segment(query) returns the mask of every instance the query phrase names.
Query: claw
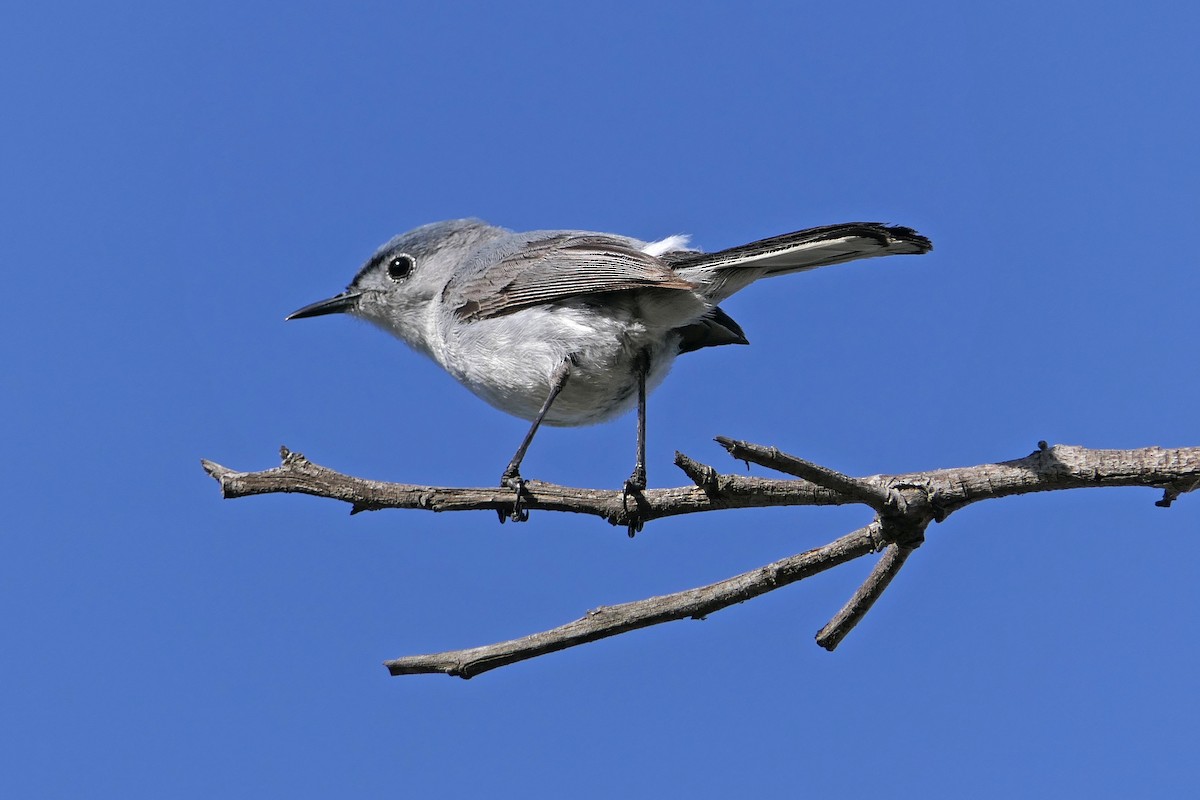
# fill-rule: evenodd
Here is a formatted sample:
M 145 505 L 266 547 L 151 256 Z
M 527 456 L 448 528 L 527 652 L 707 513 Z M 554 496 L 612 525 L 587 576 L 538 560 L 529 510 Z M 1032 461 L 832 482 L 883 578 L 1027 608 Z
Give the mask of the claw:
M 645 466 L 639 463 L 634 469 L 630 477 L 625 481 L 624 488 L 625 495 L 627 495 L 633 492 L 640 492 L 646 489 L 647 485 L 647 479 Z
M 633 537 L 644 528 L 644 522 L 639 515 L 638 497 L 647 485 L 644 465 L 638 465 L 631 476 L 624 482 L 622 497 L 623 508 L 630 521 L 627 530 L 629 538 Z M 634 495 L 634 509 L 631 513 L 629 507 L 629 498 Z
M 502 488 L 508 488 L 514 490 L 515 494 L 511 511 L 507 512 L 502 508 L 496 510 L 502 524 L 509 519 L 515 522 L 526 522 L 529 518 L 529 511 L 525 508 L 523 495 L 525 488 L 525 481 L 518 473 L 506 474 L 502 476 L 500 484 Z

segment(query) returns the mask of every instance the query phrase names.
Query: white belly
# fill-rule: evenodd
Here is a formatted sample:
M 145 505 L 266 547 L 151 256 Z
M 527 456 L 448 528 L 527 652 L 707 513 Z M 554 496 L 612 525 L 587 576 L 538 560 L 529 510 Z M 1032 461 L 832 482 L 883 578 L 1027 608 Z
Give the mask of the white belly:
M 644 321 L 643 309 L 631 302 L 623 309 L 606 308 L 603 314 L 583 301 L 528 308 L 505 316 L 455 325 L 443 339 L 444 347 L 437 357 L 444 367 L 467 387 L 495 407 L 525 419 L 534 419 L 549 394 L 554 374 L 562 363 L 570 362 L 568 381 L 545 417 L 546 424 L 565 426 L 593 424 L 616 416 L 637 406 L 636 360 L 643 351 L 649 357 L 648 391 L 662 381 L 678 352 L 679 336 L 670 331 L 704 309 L 689 302 L 683 314 L 666 315 L 666 324 L 651 328 Z

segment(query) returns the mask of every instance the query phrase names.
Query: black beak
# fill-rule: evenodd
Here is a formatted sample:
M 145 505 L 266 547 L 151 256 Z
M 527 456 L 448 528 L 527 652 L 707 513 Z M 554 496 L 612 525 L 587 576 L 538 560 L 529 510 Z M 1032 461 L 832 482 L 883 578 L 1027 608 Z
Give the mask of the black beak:
M 309 304 L 289 314 L 285 319 L 290 320 L 324 315 L 336 313 L 345 313 L 351 311 L 357 306 L 360 293 L 347 291 L 328 299 Z

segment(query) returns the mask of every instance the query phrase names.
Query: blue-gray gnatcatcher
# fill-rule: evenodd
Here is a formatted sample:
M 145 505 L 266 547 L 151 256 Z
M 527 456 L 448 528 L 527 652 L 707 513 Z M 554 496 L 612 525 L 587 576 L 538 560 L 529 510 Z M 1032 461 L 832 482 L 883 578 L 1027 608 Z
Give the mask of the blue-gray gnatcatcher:
M 909 228 L 872 223 L 847 223 L 803 230 L 708 254 L 688 248 L 686 237 L 676 236 L 650 243 L 619 235 L 577 231 L 514 232 L 471 219 L 431 223 L 394 238 L 375 251 L 343 293 L 292 312 L 288 320 L 344 312 L 371 322 L 429 356 L 476 394 L 500 409 L 533 422 L 502 476 L 500 485 L 516 490 L 513 517 L 522 518 L 520 464 L 540 423 L 565 426 L 602 422 L 635 406 L 639 409 L 636 465 L 625 487 L 626 494 L 645 488 L 645 397 L 666 375 L 676 355 L 711 346 L 748 343 L 740 326 L 716 305 L 758 279 L 874 256 L 927 253 L 932 243 Z

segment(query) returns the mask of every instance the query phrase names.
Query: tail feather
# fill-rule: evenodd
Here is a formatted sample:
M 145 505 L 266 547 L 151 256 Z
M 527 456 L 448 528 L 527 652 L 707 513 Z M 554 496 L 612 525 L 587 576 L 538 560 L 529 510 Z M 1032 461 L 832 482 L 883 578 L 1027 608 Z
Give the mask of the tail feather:
M 930 240 L 908 227 L 871 223 L 857 222 L 818 227 L 773 237 L 712 253 L 681 251 L 667 253 L 662 256 L 675 270 L 684 274 L 747 269 L 763 271 L 760 276 L 790 273 L 870 257 L 901 254 L 923 254 L 933 249 Z
M 680 335 L 679 353 L 681 354 L 707 347 L 736 344 L 744 345 L 749 344 L 740 325 L 735 321 L 718 306 L 713 306 L 705 315 L 695 322 L 677 329 L 676 333 Z

